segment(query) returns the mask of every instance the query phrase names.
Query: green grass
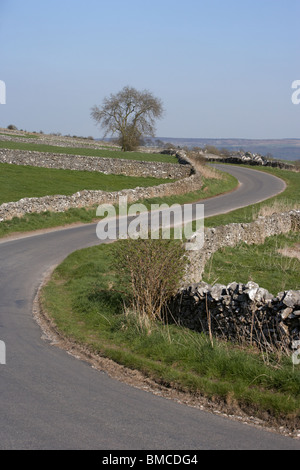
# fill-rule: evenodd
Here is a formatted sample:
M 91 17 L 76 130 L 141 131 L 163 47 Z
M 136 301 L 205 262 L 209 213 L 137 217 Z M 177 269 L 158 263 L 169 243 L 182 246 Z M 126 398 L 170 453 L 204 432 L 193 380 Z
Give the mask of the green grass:
M 15 233 L 25 233 L 32 232 L 44 229 L 48 229 L 66 226 L 79 223 L 86 224 L 91 223 L 95 221 L 97 206 L 90 208 L 73 208 L 61 213 L 47 211 L 40 214 L 34 213 L 27 214 L 21 218 L 15 217 L 10 220 L 4 221 L 0 223 L 0 238 L 5 237 Z
M 39 214 L 28 214 L 21 218 L 14 217 L 12 220 L 5 221 L 0 223 L 0 238 L 15 232 L 27 232 L 42 229 L 52 228 L 77 223 L 89 223 L 94 221 L 96 216 L 96 206 L 88 208 L 71 209 L 63 213 L 47 212 Z M 234 189 L 237 185 L 237 180 L 230 175 L 224 174 L 223 180 L 211 179 L 210 180 L 204 179 L 201 190 L 178 196 L 171 196 L 163 198 L 155 198 L 139 201 L 145 205 L 147 209 L 151 209 L 151 204 L 161 204 L 163 203 L 171 205 L 176 203 L 181 204 L 194 202 L 209 197 Z M 115 180 L 115 175 L 112 175 L 113 181 Z M 155 179 L 157 185 L 159 180 Z M 29 167 L 29 170 L 34 169 Z
M 35 139 L 40 138 L 36 135 L 28 134 L 20 135 L 22 134 L 14 134 L 4 133 L 0 133 L 0 137 L 2 135 L 14 138 L 14 137 L 19 138 Z
M 246 283 L 250 280 L 254 281 L 274 295 L 285 290 L 300 290 L 300 260 L 282 255 L 279 250 L 292 246 L 300 242 L 299 233 L 291 233 L 287 235 L 280 235 L 267 238 L 264 244 L 260 245 L 248 245 L 242 242 L 236 248 L 224 248 L 219 250 L 215 253 L 207 264 L 203 276 L 203 280 L 209 283 L 219 282 L 226 285 L 234 281 Z
M 91 190 L 116 191 L 123 189 L 130 189 L 140 186 L 144 187 L 153 186 L 173 181 L 174 180 L 161 179 L 150 177 L 136 177 L 121 175 L 107 175 L 102 173 L 94 172 L 67 170 L 53 169 L 5 164 L 0 164 L 0 204 L 7 202 L 17 201 L 25 197 L 40 197 L 48 195 L 71 195 L 78 191 L 86 189 Z
M 149 154 L 141 152 L 124 152 L 116 150 L 93 149 L 87 148 L 81 148 L 65 147 L 43 144 L 28 143 L 9 141 L 0 141 L 0 149 L 14 149 L 30 151 L 44 152 L 65 154 L 72 155 L 90 156 L 106 158 L 114 158 L 144 161 L 155 162 L 178 163 L 178 159 L 174 156 L 158 154 Z
M 271 168 L 255 168 L 257 170 L 269 173 L 282 179 L 286 182 L 287 186 L 284 192 L 263 202 L 230 212 L 230 213 L 211 217 L 205 219 L 205 226 L 210 227 L 214 227 L 231 223 L 245 223 L 253 221 L 254 218 L 262 207 L 272 205 L 276 201 L 280 201 L 289 204 L 298 204 L 300 207 L 300 173 L 290 171 Z M 250 166 L 244 166 L 252 169 L 254 169 Z
M 265 412 L 277 419 L 281 418 L 299 425 L 300 395 L 300 370 L 298 366 L 293 367 L 291 358 L 282 357 L 280 361 L 265 363 L 262 357 L 254 351 L 235 347 L 231 344 L 215 340 L 213 347 L 206 336 L 172 325 L 167 326 L 157 323 L 149 330 L 139 327 L 133 317 L 124 315 L 121 294 L 117 293 L 116 277 L 111 267 L 111 261 L 114 256 L 114 245 L 102 245 L 73 253 L 57 268 L 52 279 L 43 290 L 43 305 L 53 318 L 58 327 L 66 336 L 127 367 L 138 370 L 160 383 L 181 390 L 203 395 L 210 399 L 236 404 L 242 409 L 258 416 Z

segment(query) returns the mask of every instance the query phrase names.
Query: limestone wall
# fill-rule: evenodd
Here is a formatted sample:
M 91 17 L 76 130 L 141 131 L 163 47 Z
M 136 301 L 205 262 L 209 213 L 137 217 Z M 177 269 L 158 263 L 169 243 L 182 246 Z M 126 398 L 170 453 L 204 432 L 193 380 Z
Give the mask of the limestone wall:
M 242 344 L 250 344 L 255 345 L 264 351 L 279 351 L 291 354 L 296 341 L 300 341 L 300 291 L 291 290 L 279 293 L 274 296 L 254 282 L 244 284 L 233 282 L 226 286 L 219 284 L 212 286 L 202 282 L 182 289 L 170 304 L 171 320 L 176 322 L 185 327 L 198 332 L 203 332 L 223 339 Z
M 151 162 L 131 160 L 115 158 L 106 158 L 87 156 L 72 155 L 31 151 L 18 150 L 0 149 L 0 163 L 6 163 L 18 165 L 34 166 L 38 167 L 62 169 L 96 172 L 101 172 L 105 174 L 118 174 L 135 176 L 178 179 L 184 178 L 193 173 L 192 165 L 188 164 L 184 165 L 161 162 Z
M 262 217 L 251 223 L 235 223 L 205 230 L 203 247 L 197 251 L 187 251 L 190 262 L 186 274 L 183 287 L 173 299 L 169 306 L 171 314 L 170 319 L 186 327 L 199 332 L 203 332 L 234 341 L 256 344 L 263 350 L 276 350 L 292 352 L 295 341 L 300 341 L 300 291 L 291 290 L 279 293 L 275 296 L 254 282 L 244 284 L 233 282 L 228 285 L 217 284 L 213 286 L 201 281 L 205 266 L 212 254 L 222 247 L 233 247 L 242 241 L 248 244 L 262 244 L 267 237 L 293 231 L 300 231 L 300 211 L 291 211 L 266 217 Z M 195 243 L 195 237 L 188 243 Z
M 234 223 L 223 226 L 219 226 L 214 228 L 206 228 L 204 234 L 204 244 L 202 249 L 188 252 L 190 260 L 189 270 L 186 274 L 185 283 L 190 284 L 201 281 L 205 266 L 213 253 L 223 247 L 234 247 L 240 242 L 244 242 L 248 244 L 262 244 L 267 237 L 293 231 L 300 231 L 300 211 L 291 211 L 285 213 L 275 214 L 265 217 L 260 217 L 255 221 L 248 223 Z M 188 242 L 195 243 L 195 238 Z
M 101 204 L 118 204 L 120 196 L 127 196 L 129 203 L 151 198 L 179 195 L 199 190 L 202 185 L 202 176 L 195 171 L 189 161 L 185 159 L 185 154 L 181 152 L 180 157 L 185 164 L 173 164 L 157 162 L 146 162 L 116 159 L 80 156 L 11 150 L 0 150 L 0 162 L 5 163 L 53 168 L 69 169 L 74 170 L 98 171 L 103 173 L 124 174 L 132 176 L 151 176 L 159 178 L 171 178 L 177 180 L 172 183 L 166 183 L 151 187 L 138 187 L 134 189 L 125 189 L 121 191 L 110 192 L 85 190 L 76 193 L 70 196 L 61 195 L 47 196 L 39 198 L 24 198 L 16 202 L 11 202 L 0 205 L 0 222 L 31 213 L 41 213 L 46 211 L 63 212 L 71 208 L 77 208 L 97 206 Z

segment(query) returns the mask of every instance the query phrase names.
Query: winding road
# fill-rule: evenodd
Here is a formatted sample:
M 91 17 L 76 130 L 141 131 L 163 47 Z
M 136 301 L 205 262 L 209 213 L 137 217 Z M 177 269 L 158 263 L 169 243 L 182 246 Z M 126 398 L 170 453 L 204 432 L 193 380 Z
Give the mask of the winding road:
M 300 449 L 300 441 L 225 417 L 190 407 L 131 386 L 109 377 L 105 372 L 97 371 L 85 362 L 77 359 L 44 339 L 42 331 L 32 316 L 33 301 L 38 288 L 48 270 L 59 263 L 72 251 L 100 243 L 96 236 L 96 224 L 87 225 L 0 240 L 0 340 L 5 341 L 7 354 L 6 365 L 0 365 L 0 450 L 67 450 L 71 449 L 124 450 L 170 450 L 269 449 Z M 240 185 L 237 191 L 218 197 L 205 201 L 205 216 L 228 211 L 266 199 L 284 190 L 285 186 L 283 181 L 262 172 L 239 167 L 222 167 L 239 179 Z

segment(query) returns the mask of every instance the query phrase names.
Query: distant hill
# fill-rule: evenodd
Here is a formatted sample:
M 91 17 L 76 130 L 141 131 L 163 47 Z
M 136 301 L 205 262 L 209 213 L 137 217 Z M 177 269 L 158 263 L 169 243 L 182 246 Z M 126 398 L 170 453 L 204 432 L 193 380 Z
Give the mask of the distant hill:
M 242 149 L 245 151 L 249 151 L 253 153 L 258 153 L 264 156 L 270 155 L 276 159 L 295 161 L 296 160 L 300 160 L 300 139 L 289 139 L 267 140 L 235 139 L 215 139 L 195 138 L 183 139 L 185 138 L 159 137 L 157 138 L 165 143 L 171 143 L 179 147 L 205 147 L 205 145 L 212 145 L 219 149 L 225 148 L 229 150 L 236 151 Z

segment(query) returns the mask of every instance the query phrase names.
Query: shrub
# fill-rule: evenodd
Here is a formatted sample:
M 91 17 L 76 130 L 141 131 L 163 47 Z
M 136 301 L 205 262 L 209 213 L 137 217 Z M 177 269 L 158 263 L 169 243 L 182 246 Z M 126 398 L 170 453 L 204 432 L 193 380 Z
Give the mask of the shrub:
M 180 241 L 160 239 L 156 240 L 140 238 L 136 240 L 130 239 L 121 241 L 115 245 L 114 262 L 114 269 L 119 273 L 119 289 L 123 292 L 125 305 L 135 311 L 138 316 L 145 318 L 151 321 L 158 320 L 163 320 L 165 316 L 165 308 L 168 301 L 178 289 L 187 264 L 187 258 L 185 254 L 185 249 Z
M 206 153 L 217 155 L 221 155 L 221 151 L 219 149 L 212 145 L 206 145 L 204 149 Z

